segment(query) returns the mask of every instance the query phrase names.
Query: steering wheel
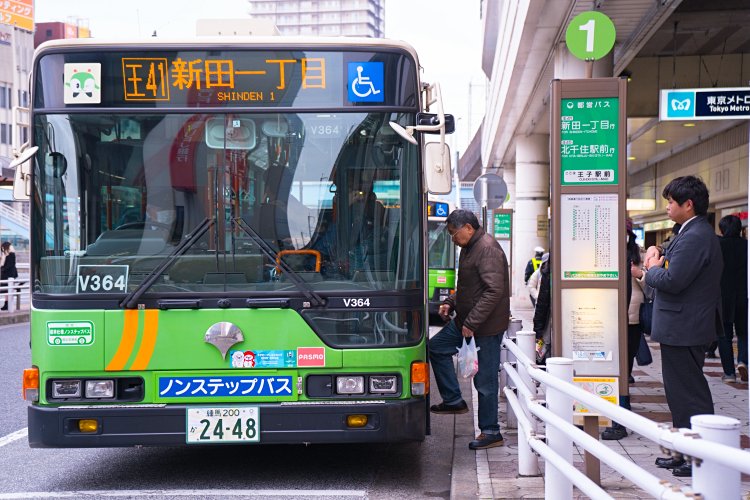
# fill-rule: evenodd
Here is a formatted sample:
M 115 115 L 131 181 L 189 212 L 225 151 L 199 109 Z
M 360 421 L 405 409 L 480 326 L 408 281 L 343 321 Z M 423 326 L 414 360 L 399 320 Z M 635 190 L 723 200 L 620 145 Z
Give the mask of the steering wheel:
M 158 228 L 165 231 L 169 231 L 170 226 L 165 224 L 154 221 L 145 222 L 141 221 L 132 222 L 123 224 L 115 228 L 115 230 L 138 229 L 145 229 L 146 225 Z

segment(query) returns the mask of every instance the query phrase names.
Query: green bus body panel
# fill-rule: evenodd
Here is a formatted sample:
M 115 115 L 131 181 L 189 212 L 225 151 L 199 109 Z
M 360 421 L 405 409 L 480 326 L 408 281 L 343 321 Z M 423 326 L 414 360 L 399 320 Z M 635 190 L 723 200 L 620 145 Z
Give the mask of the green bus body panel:
M 159 396 L 159 377 L 260 376 L 291 376 L 294 384 L 292 395 L 239 398 L 243 403 L 307 400 L 306 395 L 297 395 L 297 379 L 313 373 L 399 373 L 404 384 L 400 399 L 409 397 L 410 363 L 426 360 L 425 340 L 415 346 L 400 348 L 335 349 L 327 347 L 296 311 L 284 309 L 240 310 L 200 310 L 58 311 L 34 310 L 31 316 L 32 363 L 40 369 L 40 404 L 50 404 L 44 389 L 48 380 L 54 378 L 79 378 L 142 377 L 145 390 L 143 403 L 195 403 L 238 402 L 238 397 L 173 397 L 163 398 Z M 281 368 L 232 368 L 231 351 L 290 351 L 301 347 L 323 348 L 325 352 L 325 366 L 301 366 Z M 55 345 L 48 342 L 49 323 L 79 324 L 85 322 L 93 323 L 93 342 L 89 345 Z M 218 348 L 204 341 L 206 331 L 218 322 L 230 322 L 241 329 L 244 340 L 230 347 L 224 359 Z
M 31 330 L 32 364 L 45 370 L 60 371 L 79 371 L 83 369 L 93 371 L 103 371 L 105 366 L 105 322 L 104 311 L 98 310 L 58 311 L 50 311 L 34 310 L 31 315 Z M 93 323 L 93 343 L 85 345 L 72 344 L 60 345 L 50 344 L 48 331 L 57 324 L 87 322 Z
M 230 352 L 235 351 L 283 350 L 301 347 L 324 347 L 323 343 L 296 311 L 285 309 L 242 310 L 238 309 L 203 309 L 199 310 L 170 310 L 158 312 L 158 329 L 152 355 L 147 365 L 139 369 L 158 370 L 206 370 L 231 369 Z M 228 322 L 238 326 L 245 340 L 230 347 L 224 359 L 218 348 L 203 339 L 211 326 L 221 322 Z M 107 311 L 105 315 L 107 331 L 105 357 L 109 361 L 114 357 L 124 337 L 125 316 L 122 311 Z M 132 368 L 136 354 L 143 349 L 145 315 L 139 311 L 138 333 L 133 351 L 125 366 L 125 370 Z M 326 347 L 325 358 L 326 368 L 336 368 L 341 366 L 341 351 Z

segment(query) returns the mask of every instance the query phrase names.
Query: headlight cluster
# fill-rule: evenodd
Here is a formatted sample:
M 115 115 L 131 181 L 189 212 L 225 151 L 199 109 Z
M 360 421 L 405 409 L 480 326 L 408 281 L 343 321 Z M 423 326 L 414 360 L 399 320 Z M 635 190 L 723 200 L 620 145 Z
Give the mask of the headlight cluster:
M 357 374 L 335 375 L 316 375 L 307 376 L 306 391 L 308 397 L 337 397 L 358 396 L 369 397 L 400 396 L 402 391 L 401 384 L 401 377 L 396 374 Z
M 336 390 L 337 394 L 364 394 L 366 388 L 370 394 L 396 394 L 398 392 L 398 377 L 394 375 L 370 375 L 366 377 L 361 375 L 336 376 Z M 367 379 L 367 388 L 365 385 L 365 379 Z
M 88 400 L 94 400 L 139 401 L 143 399 L 143 380 L 139 378 L 116 378 L 112 379 L 51 379 L 47 381 L 47 395 L 49 400 L 79 401 Z
M 60 380 L 52 381 L 52 398 L 59 399 L 66 399 L 73 398 L 77 399 L 82 397 L 82 389 L 84 389 L 83 397 L 87 399 L 110 399 L 114 398 L 114 380 Z

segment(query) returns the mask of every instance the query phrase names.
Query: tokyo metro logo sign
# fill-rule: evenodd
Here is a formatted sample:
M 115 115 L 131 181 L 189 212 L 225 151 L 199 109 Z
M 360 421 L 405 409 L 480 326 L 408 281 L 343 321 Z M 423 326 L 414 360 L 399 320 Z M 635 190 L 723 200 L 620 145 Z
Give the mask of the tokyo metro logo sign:
M 674 118 L 681 117 L 690 117 L 694 116 L 695 102 L 695 93 L 689 92 L 669 92 L 667 96 L 669 116 Z

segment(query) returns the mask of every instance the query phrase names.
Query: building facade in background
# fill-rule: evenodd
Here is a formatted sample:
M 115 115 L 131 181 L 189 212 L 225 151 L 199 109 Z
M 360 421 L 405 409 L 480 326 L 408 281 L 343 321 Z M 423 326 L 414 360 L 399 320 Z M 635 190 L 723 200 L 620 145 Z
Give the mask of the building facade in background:
M 13 143 L 20 144 L 28 140 L 28 129 L 17 130 L 14 123 L 14 107 L 20 106 L 24 107 L 28 106 L 28 82 L 33 51 L 33 36 L 31 31 L 0 23 L 0 170 L 6 170 L 12 158 Z M 6 176 L 7 171 L 3 171 L 1 175 Z
M 34 46 L 35 48 L 45 41 L 52 40 L 74 38 L 90 38 L 91 34 L 88 25 L 88 20 L 84 19 L 78 19 L 73 22 L 48 22 L 35 24 L 34 39 Z
M 28 235 L 28 202 L 14 202 L 10 188 L 14 173 L 9 166 L 14 157 L 14 150 L 18 150 L 21 145 L 29 141 L 29 126 L 17 126 L 17 119 L 28 120 L 28 114 L 23 113 L 19 108 L 28 108 L 30 104 L 29 81 L 34 49 L 42 42 L 54 39 L 82 37 L 90 37 L 87 21 L 83 26 L 80 19 L 75 22 L 34 23 L 34 10 L 32 0 L 16 0 L 9 2 L 0 2 L 0 240 L 9 241 L 16 247 L 19 262 L 27 261 Z
M 379 38 L 384 37 L 385 25 L 384 0 L 249 0 L 251 18 L 269 20 L 275 23 L 281 35 L 336 36 L 357 36 Z

